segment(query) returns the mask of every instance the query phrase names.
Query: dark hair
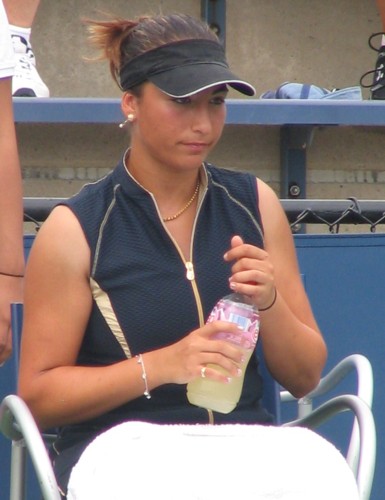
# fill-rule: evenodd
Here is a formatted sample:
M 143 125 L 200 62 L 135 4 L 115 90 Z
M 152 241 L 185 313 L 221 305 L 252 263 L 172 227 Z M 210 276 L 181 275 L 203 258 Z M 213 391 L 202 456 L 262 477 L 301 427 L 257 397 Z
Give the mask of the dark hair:
M 197 39 L 210 40 L 218 42 L 217 36 L 205 22 L 186 14 L 168 14 L 170 15 L 142 16 L 134 20 L 128 20 L 120 18 L 113 18 L 108 21 L 84 20 L 88 30 L 90 42 L 101 52 L 97 59 L 108 59 L 112 76 L 115 82 L 119 85 L 119 77 L 120 69 L 131 59 L 148 51 L 169 43 L 184 40 Z

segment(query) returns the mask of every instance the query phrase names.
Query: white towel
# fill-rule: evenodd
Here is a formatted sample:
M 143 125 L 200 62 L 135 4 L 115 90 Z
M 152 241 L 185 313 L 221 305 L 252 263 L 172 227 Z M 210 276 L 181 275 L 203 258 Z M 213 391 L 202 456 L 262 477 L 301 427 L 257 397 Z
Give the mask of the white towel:
M 343 456 L 334 446 L 314 432 L 303 428 L 289 428 L 268 426 L 232 424 L 214 426 L 206 425 L 161 425 L 139 422 L 128 422 L 115 427 L 96 438 L 86 449 L 72 472 L 69 483 L 68 500 L 196 500 L 359 500 L 355 479 Z

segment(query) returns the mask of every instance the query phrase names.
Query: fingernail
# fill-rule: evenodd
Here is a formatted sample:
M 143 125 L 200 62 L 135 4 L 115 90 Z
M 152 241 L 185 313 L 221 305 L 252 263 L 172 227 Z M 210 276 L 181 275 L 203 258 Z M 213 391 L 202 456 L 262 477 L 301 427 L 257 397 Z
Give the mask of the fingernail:
M 237 369 L 237 377 L 240 377 L 242 374 L 242 369 L 238 368 Z
M 226 383 L 231 383 L 232 382 L 232 378 L 231 377 L 227 377 Z
M 231 281 L 229 285 L 232 290 L 235 290 L 237 285 L 235 284 L 237 283 L 232 282 Z

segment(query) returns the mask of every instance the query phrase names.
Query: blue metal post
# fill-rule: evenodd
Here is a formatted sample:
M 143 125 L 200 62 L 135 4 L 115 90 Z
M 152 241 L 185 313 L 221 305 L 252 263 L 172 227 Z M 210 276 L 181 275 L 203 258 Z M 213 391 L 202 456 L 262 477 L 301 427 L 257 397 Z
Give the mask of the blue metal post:
M 210 26 L 217 35 L 225 47 L 226 21 L 226 0 L 201 0 L 201 16 Z

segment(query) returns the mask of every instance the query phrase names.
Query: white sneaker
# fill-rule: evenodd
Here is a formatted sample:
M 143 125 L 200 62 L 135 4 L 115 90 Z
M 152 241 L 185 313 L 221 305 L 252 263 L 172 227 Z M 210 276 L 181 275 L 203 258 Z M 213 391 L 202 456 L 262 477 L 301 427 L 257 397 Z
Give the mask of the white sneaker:
M 15 71 L 12 83 L 12 92 L 13 96 L 22 97 L 49 97 L 49 89 L 42 80 L 36 69 L 36 60 L 30 44 L 22 37 L 18 35 L 12 35 L 12 40 L 16 62 Z

